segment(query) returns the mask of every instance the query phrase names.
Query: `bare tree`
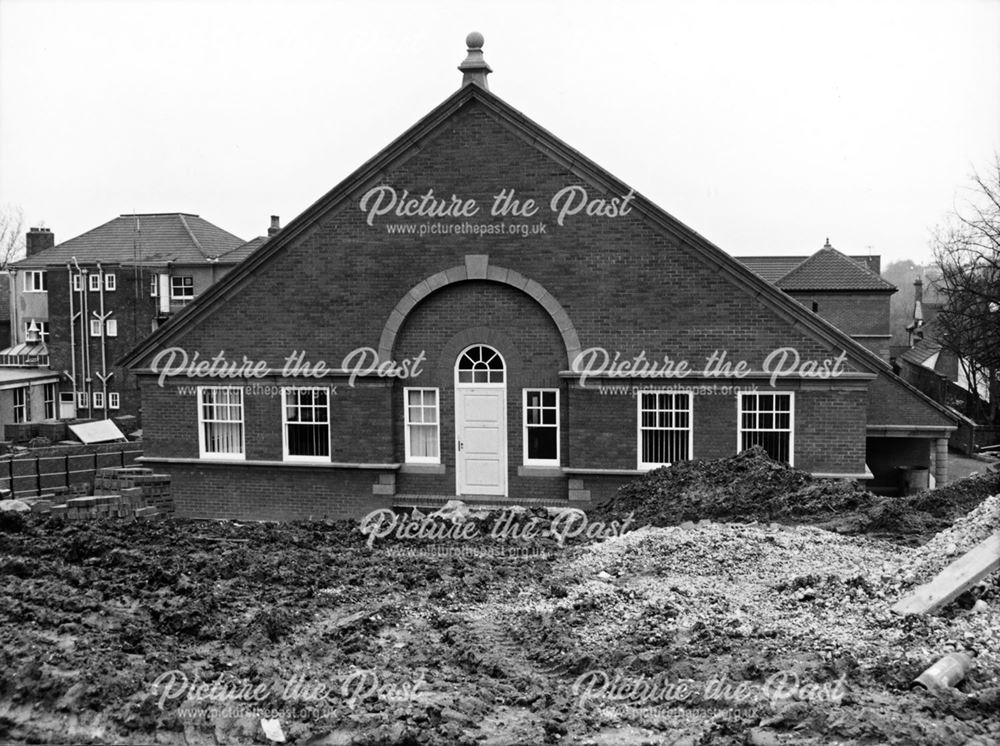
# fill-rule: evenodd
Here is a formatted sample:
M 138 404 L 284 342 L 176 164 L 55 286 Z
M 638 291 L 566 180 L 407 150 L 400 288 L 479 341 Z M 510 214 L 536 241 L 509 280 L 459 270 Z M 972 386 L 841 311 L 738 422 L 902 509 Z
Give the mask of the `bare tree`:
M 23 211 L 19 206 L 11 205 L 5 205 L 0 210 L 0 271 L 5 270 L 10 263 L 22 257 L 24 250 L 24 222 Z
M 938 287 L 946 302 L 935 319 L 934 334 L 940 344 L 957 356 L 973 391 L 989 392 L 988 419 L 997 423 L 1000 404 L 1000 155 L 998 155 L 988 177 L 975 174 L 970 198 L 953 212 L 948 223 L 937 231 L 933 241 L 935 260 L 940 273 Z

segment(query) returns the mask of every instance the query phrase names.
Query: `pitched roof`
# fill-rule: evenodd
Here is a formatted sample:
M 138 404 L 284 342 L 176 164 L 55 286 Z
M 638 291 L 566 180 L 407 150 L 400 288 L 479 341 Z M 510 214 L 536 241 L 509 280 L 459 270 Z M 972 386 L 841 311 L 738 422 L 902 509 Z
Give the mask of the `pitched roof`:
M 799 255 L 797 256 L 740 256 L 734 257 L 757 274 L 770 282 L 776 282 L 805 261 L 811 257 L 807 255 Z M 878 275 L 879 263 L 879 256 L 856 255 L 848 257 L 867 268 Z
M 896 287 L 857 261 L 843 254 L 828 244 L 774 282 L 777 286 L 786 291 L 805 290 L 856 290 L 897 291 Z
M 75 258 L 80 263 L 157 264 L 173 263 L 198 264 L 218 261 L 225 264 L 235 263 L 244 257 L 232 253 L 245 244 L 242 239 L 193 214 L 181 213 L 157 213 L 153 214 L 124 214 L 81 235 L 39 252 L 16 263 L 18 268 L 38 268 L 53 264 L 64 265 Z
M 134 368 L 147 356 L 213 312 L 214 305 L 230 297 L 290 244 L 296 241 L 321 219 L 350 199 L 360 185 L 376 178 L 424 138 L 429 136 L 465 107 L 475 101 L 557 162 L 569 166 L 582 178 L 610 193 L 634 193 L 633 209 L 666 234 L 680 239 L 717 273 L 752 290 L 757 300 L 794 319 L 817 338 L 843 350 L 852 362 L 873 373 L 881 373 L 949 418 L 954 419 L 946 409 L 894 374 L 889 364 L 828 321 L 806 309 L 801 303 L 748 269 L 745 265 L 615 177 L 584 155 L 491 92 L 477 85 L 463 86 L 314 203 L 233 270 L 209 288 L 169 321 L 139 343 L 115 364 Z M 836 252 L 862 272 L 868 271 Z M 891 289 L 896 288 L 875 275 L 877 279 Z
M 257 236 L 241 245 L 224 255 L 225 261 L 241 261 L 249 256 L 263 245 L 269 238 L 269 236 Z
M 922 365 L 941 350 L 941 345 L 937 344 L 930 340 L 924 339 L 919 341 L 912 347 L 908 349 L 900 355 L 900 359 L 910 362 L 916 365 Z
M 809 257 L 806 256 L 740 256 L 735 258 L 761 277 L 770 282 L 775 282 L 786 274 L 792 269 Z

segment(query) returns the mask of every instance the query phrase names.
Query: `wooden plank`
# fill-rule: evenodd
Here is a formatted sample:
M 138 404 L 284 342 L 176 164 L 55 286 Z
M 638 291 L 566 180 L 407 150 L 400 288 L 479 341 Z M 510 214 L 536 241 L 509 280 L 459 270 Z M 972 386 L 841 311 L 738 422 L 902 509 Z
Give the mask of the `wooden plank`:
M 1000 530 L 962 556 L 943 570 L 929 582 L 918 587 L 909 595 L 892 607 L 893 612 L 901 615 L 910 614 L 924 614 L 949 603 L 970 587 L 991 573 L 1000 568 Z

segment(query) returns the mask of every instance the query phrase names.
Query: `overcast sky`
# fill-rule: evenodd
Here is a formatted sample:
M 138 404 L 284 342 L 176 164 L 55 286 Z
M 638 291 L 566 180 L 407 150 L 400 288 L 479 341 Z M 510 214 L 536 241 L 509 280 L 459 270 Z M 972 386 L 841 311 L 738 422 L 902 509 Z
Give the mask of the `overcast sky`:
M 733 255 L 810 253 L 829 240 L 845 253 L 881 253 L 886 260 L 927 258 L 929 230 L 960 200 L 974 170 L 987 171 L 1000 144 L 1000 2 L 949 0 L 930 2 L 470 2 L 345 2 L 199 0 L 0 0 L 0 202 L 21 205 L 28 223 L 47 225 L 61 242 L 127 212 L 191 211 L 246 239 L 265 233 L 271 213 L 286 223 L 459 87 L 467 32 L 483 32 L 492 91 Z

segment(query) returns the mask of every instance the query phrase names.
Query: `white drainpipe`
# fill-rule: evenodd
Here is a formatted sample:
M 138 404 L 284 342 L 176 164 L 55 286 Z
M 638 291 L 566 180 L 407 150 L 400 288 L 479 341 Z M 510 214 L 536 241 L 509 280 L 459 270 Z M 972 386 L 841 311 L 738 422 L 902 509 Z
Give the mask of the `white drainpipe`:
M 69 306 L 69 321 L 71 356 L 71 380 L 73 392 L 73 405 L 75 410 L 78 401 L 77 394 L 76 350 L 73 289 L 72 285 L 73 271 L 71 265 L 67 263 Z

